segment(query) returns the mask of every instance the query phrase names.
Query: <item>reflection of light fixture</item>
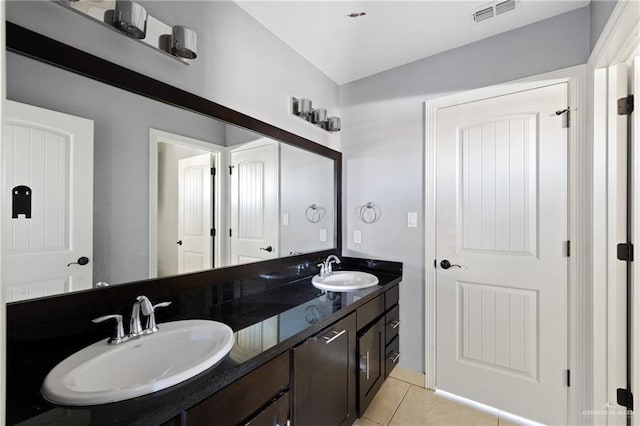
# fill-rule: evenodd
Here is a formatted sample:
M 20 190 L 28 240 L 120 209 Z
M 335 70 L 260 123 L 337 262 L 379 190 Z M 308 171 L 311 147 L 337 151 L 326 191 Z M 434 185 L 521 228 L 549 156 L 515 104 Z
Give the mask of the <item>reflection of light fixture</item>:
M 113 22 L 113 25 L 121 31 L 133 38 L 140 39 L 144 39 L 146 35 L 147 13 L 144 7 L 135 2 L 126 0 L 116 0 Z
M 195 59 L 197 56 L 197 36 L 196 32 L 187 27 L 178 25 L 172 27 L 171 53 L 176 56 L 188 59 Z
M 298 98 L 292 97 L 291 102 L 291 113 L 322 128 L 323 129 L 332 132 L 340 131 L 341 126 L 339 117 L 332 117 L 327 119 L 327 110 L 324 108 L 313 109 L 311 100 L 306 98 Z

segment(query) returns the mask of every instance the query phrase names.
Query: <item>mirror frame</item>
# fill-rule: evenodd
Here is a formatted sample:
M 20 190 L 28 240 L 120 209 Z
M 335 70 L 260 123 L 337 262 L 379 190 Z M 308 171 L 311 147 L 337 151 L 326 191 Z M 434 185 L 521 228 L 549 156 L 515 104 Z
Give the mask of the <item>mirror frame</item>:
M 335 248 L 296 256 L 288 256 L 252 263 L 248 270 L 258 271 L 261 265 L 270 268 L 272 263 L 284 265 L 282 259 L 290 259 L 298 261 L 308 258 L 319 258 L 342 252 L 342 153 L 247 115 L 204 98 L 106 60 L 7 21 L 6 26 L 6 50 L 10 51 L 92 79 L 154 100 L 259 133 L 274 139 L 330 159 L 334 161 L 334 186 L 335 208 L 334 219 L 335 223 L 334 232 Z M 119 283 L 109 288 L 116 288 L 127 284 L 144 282 L 164 278 L 160 277 L 146 280 Z M 199 272 L 206 272 L 239 267 L 246 267 L 246 265 L 231 265 Z M 188 273 L 172 276 L 177 278 L 194 274 Z M 97 290 L 93 288 L 80 292 Z

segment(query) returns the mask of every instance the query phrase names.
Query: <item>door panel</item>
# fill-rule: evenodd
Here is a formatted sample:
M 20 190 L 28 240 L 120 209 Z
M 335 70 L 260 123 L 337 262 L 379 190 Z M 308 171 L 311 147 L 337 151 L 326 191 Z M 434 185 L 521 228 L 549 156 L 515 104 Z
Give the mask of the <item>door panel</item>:
M 92 288 L 93 210 L 93 121 L 24 104 L 6 101 L 6 117 L 3 125 L 2 182 L 3 204 L 2 221 L 3 233 L 2 238 L 3 280 L 8 302 L 84 289 Z M 22 185 L 30 187 L 31 205 L 31 218 L 21 215 L 16 218 L 12 217 L 12 188 Z M 90 261 L 88 265 L 72 264 L 80 257 L 87 257 Z
M 279 235 L 278 212 L 279 208 L 278 147 L 277 143 L 270 142 L 262 145 L 245 147 L 231 152 L 231 264 L 237 264 L 246 263 L 278 257 Z
M 567 131 L 563 117 L 554 113 L 567 107 L 567 85 L 565 83 L 440 109 L 437 118 L 437 264 L 446 259 L 454 266 L 447 269 L 437 266 L 437 387 L 516 414 L 546 423 L 561 424 L 566 422 L 567 316 L 567 284 L 568 264 L 565 250 L 567 237 Z
M 203 154 L 196 156 L 178 160 L 178 236 L 179 240 L 178 249 L 178 273 L 186 273 L 212 268 L 212 247 L 213 243 L 211 234 L 212 222 L 212 178 L 211 174 L 212 154 Z

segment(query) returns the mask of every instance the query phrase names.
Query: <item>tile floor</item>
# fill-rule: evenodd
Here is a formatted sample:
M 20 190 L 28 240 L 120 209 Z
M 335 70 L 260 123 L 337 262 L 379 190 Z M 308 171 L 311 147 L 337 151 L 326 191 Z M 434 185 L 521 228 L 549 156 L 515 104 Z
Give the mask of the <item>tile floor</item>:
M 444 398 L 423 387 L 424 381 L 424 376 L 410 371 L 396 368 L 384 383 L 362 418 L 356 420 L 353 426 L 413 426 L 426 425 L 453 426 L 462 425 L 467 426 L 486 425 L 499 426 L 514 425 L 513 423 L 500 419 L 499 415 L 486 413 Z

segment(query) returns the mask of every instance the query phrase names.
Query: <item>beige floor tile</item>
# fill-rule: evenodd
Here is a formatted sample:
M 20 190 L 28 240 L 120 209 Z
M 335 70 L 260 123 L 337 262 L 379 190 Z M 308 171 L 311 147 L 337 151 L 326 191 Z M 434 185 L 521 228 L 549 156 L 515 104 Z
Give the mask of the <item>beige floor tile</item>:
M 409 383 L 390 377 L 383 384 L 365 412 L 364 416 L 384 426 L 387 426 L 411 385 Z
M 391 371 L 390 376 L 404 381 L 420 387 L 424 387 L 425 383 L 425 375 L 416 371 L 400 367 L 396 367 Z
M 435 395 L 432 391 L 415 386 L 411 386 L 391 421 L 389 426 L 415 426 L 422 425 L 455 426 L 459 425 L 470 426 L 497 426 L 498 420 L 497 416 L 478 411 L 457 403 Z
M 384 426 L 377 423 L 365 417 L 362 417 L 362 418 L 355 419 L 357 420 L 353 423 L 353 426 Z

